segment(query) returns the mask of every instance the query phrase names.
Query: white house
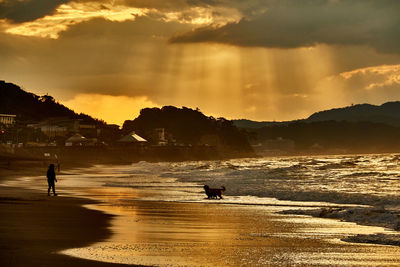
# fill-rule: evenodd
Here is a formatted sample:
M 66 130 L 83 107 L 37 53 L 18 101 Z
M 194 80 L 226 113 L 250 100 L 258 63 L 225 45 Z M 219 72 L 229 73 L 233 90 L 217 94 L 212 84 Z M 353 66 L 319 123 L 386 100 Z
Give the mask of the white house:
M 138 135 L 134 132 L 134 131 L 129 134 L 125 136 L 118 140 L 118 142 L 127 143 L 144 143 L 148 141 Z
M 13 125 L 15 123 L 16 115 L 2 114 L 0 114 L 0 124 L 3 124 L 7 126 Z

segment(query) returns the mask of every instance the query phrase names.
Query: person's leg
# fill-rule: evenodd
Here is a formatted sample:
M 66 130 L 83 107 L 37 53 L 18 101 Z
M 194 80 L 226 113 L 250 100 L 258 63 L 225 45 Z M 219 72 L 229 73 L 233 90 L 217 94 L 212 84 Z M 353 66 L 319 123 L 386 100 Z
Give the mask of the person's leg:
M 53 191 L 53 195 L 56 196 L 57 195 L 55 191 L 55 184 L 53 184 L 52 187 Z
M 50 192 L 51 186 L 52 185 L 48 184 L 48 196 L 50 196 Z

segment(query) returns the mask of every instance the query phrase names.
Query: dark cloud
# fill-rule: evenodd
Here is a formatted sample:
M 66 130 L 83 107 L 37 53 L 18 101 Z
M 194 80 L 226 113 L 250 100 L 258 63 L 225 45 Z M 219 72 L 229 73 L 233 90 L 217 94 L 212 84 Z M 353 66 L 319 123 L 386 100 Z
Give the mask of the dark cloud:
M 212 26 L 196 29 L 190 32 L 170 38 L 172 43 L 187 42 L 212 42 L 223 43 L 241 46 L 255 46 L 281 48 L 291 48 L 311 46 L 318 44 L 343 45 L 368 45 L 379 51 L 388 53 L 395 52 L 400 52 L 400 1 L 394 0 L 310 0 L 300 1 L 294 0 L 278 1 L 270 0 L 257 7 L 265 12 L 252 16 L 247 16 L 237 23 L 231 23 L 219 28 Z
M 20 23 L 29 21 L 33 21 L 37 19 L 53 13 L 53 12 L 58 6 L 72 0 L 24 0 L 20 1 L 12 0 L 7 0 L 0 3 L 0 19 L 7 19 L 11 21 L 16 23 Z

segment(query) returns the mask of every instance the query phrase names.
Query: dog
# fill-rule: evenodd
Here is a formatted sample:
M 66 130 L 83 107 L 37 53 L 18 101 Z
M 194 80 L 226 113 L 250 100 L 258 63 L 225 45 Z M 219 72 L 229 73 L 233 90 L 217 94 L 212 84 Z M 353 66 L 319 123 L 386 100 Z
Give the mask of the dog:
M 211 188 L 207 185 L 204 185 L 205 194 L 207 195 L 208 199 L 212 199 L 213 198 L 217 199 L 218 196 L 220 200 L 221 198 L 222 200 L 222 192 L 224 192 L 226 190 L 224 186 L 223 186 L 220 188 Z

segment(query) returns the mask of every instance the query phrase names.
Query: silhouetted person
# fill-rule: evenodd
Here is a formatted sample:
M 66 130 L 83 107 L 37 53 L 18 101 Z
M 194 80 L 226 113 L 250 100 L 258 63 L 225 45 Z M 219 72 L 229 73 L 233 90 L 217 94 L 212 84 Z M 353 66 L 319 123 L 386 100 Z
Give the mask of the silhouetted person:
M 54 196 L 58 196 L 57 195 L 55 192 L 55 182 L 57 182 L 57 181 L 54 168 L 54 164 L 50 164 L 47 172 L 48 190 L 48 196 L 50 196 L 50 193 L 51 187 L 54 195 Z

